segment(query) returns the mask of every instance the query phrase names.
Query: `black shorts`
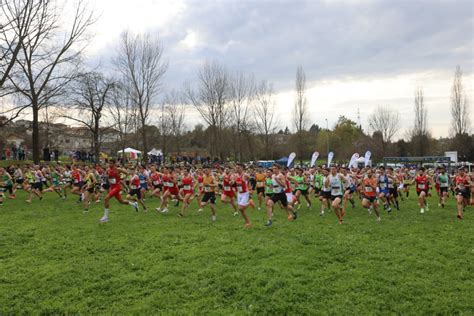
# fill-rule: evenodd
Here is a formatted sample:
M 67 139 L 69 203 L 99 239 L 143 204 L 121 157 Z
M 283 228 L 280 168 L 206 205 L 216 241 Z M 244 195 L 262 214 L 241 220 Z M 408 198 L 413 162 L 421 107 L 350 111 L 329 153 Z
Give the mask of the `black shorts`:
M 202 198 L 202 202 L 206 203 L 209 202 L 211 204 L 215 204 L 216 200 L 216 197 L 214 192 L 204 192 L 204 194 Z
M 16 179 L 16 183 L 19 184 L 23 184 L 24 180 L 25 179 Z
M 321 191 L 320 194 L 321 197 L 325 199 L 330 199 L 331 197 L 331 191 Z
M 428 193 L 429 193 L 427 189 L 423 189 L 425 190 L 417 190 L 416 192 L 418 196 L 422 193 L 420 192 L 425 192 L 426 195 L 428 195 Z
M 140 188 L 136 188 L 138 189 L 130 189 L 129 191 L 129 195 L 132 196 L 136 195 L 138 199 L 141 199 L 141 192 Z
M 279 193 L 273 193 L 271 199 L 274 203 L 279 202 L 281 202 L 284 207 L 287 207 L 288 205 L 288 203 L 286 195 L 284 191 L 283 191 Z
M 73 183 L 73 186 L 81 188 L 82 188 L 84 184 L 81 180 L 81 182 Z
M 374 203 L 376 200 L 376 196 L 368 196 L 364 195 L 364 199 L 368 200 L 370 203 Z
M 449 188 L 447 187 L 440 187 L 440 193 L 442 193 L 446 192 L 447 193 Z
M 470 195 L 470 191 L 468 189 L 460 190 L 458 189 L 454 192 L 456 192 L 456 195 L 460 195 L 461 196 L 465 199 L 469 199 L 471 194 Z
M 94 186 L 87 186 L 86 190 L 88 191 L 86 192 L 92 193 L 90 194 L 94 193 L 95 189 Z
M 307 196 L 308 194 L 308 189 L 298 189 L 297 191 L 301 192 L 299 193 L 302 194 L 303 196 Z
M 397 188 L 389 188 L 389 193 L 392 197 L 397 198 L 398 196 L 398 192 Z
M 315 195 L 316 196 L 320 195 L 321 191 L 321 188 L 314 187 L 314 191 Z
M 249 180 L 252 190 L 255 190 L 256 188 L 256 183 L 257 183 L 256 179 L 252 178 L 251 177 L 250 182 Z
M 41 191 L 42 191 L 43 187 L 43 183 L 41 182 L 35 182 L 33 185 L 33 189 L 35 189 Z
M 104 183 L 103 182 L 102 187 L 104 190 L 109 190 L 110 186 L 110 184 L 108 183 Z
M 264 194 L 265 192 L 265 187 L 258 187 L 256 188 L 257 194 L 261 194 L 259 193 Z
M 270 198 L 275 194 L 272 193 L 265 193 L 265 196 Z
M 340 198 L 342 201 L 343 195 L 331 195 L 330 198 L 333 202 L 336 198 Z

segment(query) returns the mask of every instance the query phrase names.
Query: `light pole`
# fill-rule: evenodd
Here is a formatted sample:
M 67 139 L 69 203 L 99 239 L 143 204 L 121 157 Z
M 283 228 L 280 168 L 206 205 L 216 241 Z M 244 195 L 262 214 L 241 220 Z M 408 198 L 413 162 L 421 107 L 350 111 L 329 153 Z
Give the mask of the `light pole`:
M 326 120 L 327 135 L 327 156 L 329 153 L 329 131 L 328 124 L 328 120 L 326 117 L 325 122 Z

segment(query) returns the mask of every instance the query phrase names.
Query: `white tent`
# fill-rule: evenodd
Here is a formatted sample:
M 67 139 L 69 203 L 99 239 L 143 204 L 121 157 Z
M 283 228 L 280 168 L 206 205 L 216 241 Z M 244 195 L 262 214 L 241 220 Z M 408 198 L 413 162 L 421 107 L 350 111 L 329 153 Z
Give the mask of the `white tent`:
M 163 154 L 161 150 L 159 149 L 157 149 L 153 148 L 149 153 L 148 151 L 148 155 L 151 156 L 163 156 Z
M 123 150 L 120 150 L 116 153 L 134 153 L 138 155 L 139 154 L 141 154 L 141 151 L 128 147 Z

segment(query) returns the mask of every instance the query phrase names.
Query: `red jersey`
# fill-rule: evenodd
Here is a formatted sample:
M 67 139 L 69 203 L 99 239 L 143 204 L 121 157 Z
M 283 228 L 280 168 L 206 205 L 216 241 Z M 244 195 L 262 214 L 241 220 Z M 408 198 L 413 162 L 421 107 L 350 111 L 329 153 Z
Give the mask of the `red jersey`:
M 133 189 L 138 189 L 140 186 L 140 180 L 138 175 L 134 175 L 131 180 L 130 183 L 130 187 L 133 191 Z
M 376 189 L 373 188 L 377 186 L 377 179 L 375 178 L 366 178 L 363 180 L 364 194 L 365 196 L 370 197 L 375 197 L 376 195 Z
M 193 188 L 193 181 L 192 177 L 188 176 L 189 177 L 184 177 L 182 180 L 183 190 L 185 194 L 193 193 L 194 189 Z
M 109 185 L 110 183 L 111 187 L 120 187 L 120 182 L 121 180 L 120 175 L 117 169 L 115 168 L 109 168 L 107 173 L 108 175 Z
M 83 180 L 82 179 L 81 173 L 77 170 L 73 170 L 75 171 L 72 171 L 71 175 L 72 179 L 73 177 L 74 183 L 79 183 Z
M 160 176 L 158 172 L 153 172 L 150 176 L 151 181 L 154 186 L 157 186 L 161 184 L 161 180 Z
M 203 176 L 201 175 L 200 174 L 197 178 L 199 190 L 201 193 L 203 190 L 203 186 L 204 188 L 203 181 Z
M 292 193 L 292 189 L 289 181 L 287 177 L 285 177 L 285 183 L 286 187 L 285 189 L 285 193 Z
M 428 177 L 425 175 L 421 176 L 417 175 L 415 179 L 416 187 L 416 191 L 424 191 L 428 190 L 428 185 L 429 185 L 428 181 Z
M 468 176 L 461 176 L 457 175 L 455 178 L 455 182 L 456 186 L 459 190 L 464 190 L 469 183 L 469 179 Z
M 224 192 L 232 192 L 232 185 L 230 176 L 224 176 L 223 181 L 223 188 Z
M 242 176 L 238 175 L 235 181 L 236 186 L 239 193 L 244 193 L 248 192 L 248 189 L 246 181 L 244 180 Z

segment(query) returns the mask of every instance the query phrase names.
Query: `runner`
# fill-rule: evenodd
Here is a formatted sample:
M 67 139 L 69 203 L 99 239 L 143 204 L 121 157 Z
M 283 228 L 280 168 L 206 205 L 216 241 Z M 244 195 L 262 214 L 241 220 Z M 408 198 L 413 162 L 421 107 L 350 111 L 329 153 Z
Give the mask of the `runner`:
M 377 217 L 377 221 L 381 221 L 380 215 L 378 209 L 378 204 L 377 200 L 376 191 L 378 187 L 378 183 L 377 178 L 373 177 L 373 173 L 371 169 L 366 170 L 366 176 L 362 182 L 363 188 L 363 192 L 364 196 L 362 202 L 362 206 L 368 210 L 369 215 L 374 211 Z
M 345 214 L 343 210 L 341 210 L 341 204 L 343 196 L 343 190 L 345 182 L 346 181 L 343 175 L 338 172 L 336 167 L 332 166 L 330 170 L 330 174 L 325 181 L 325 186 L 330 187 L 332 206 L 336 215 L 338 219 L 339 224 L 342 224 L 343 218 Z
M 216 209 L 215 204 L 216 200 L 215 191 L 218 185 L 218 184 L 213 175 L 211 175 L 211 171 L 209 167 L 205 167 L 204 170 L 203 180 L 204 194 L 201 201 L 200 205 L 200 209 L 203 209 L 206 205 L 210 206 L 212 214 L 212 221 L 216 221 Z
M 439 202 L 438 206 L 445 207 L 446 200 L 448 195 L 449 185 L 449 177 L 446 173 L 445 167 L 441 167 L 440 172 L 437 177 L 437 183 L 439 187 Z
M 183 172 L 183 176 L 182 181 L 183 187 L 181 199 L 182 199 L 183 203 L 181 210 L 178 214 L 178 217 L 184 217 L 186 211 L 195 195 L 194 193 L 195 191 L 193 177 L 191 176 L 189 168 L 185 168 Z
M 258 200 L 258 210 L 261 210 L 262 204 L 264 200 L 265 190 L 265 182 L 266 176 L 261 168 L 258 168 L 256 174 L 255 173 L 256 184 L 256 188 Z
M 138 203 L 122 199 L 121 190 L 121 174 L 127 175 L 128 173 L 125 169 L 117 168 L 115 159 L 111 159 L 109 162 L 109 168 L 107 171 L 108 180 L 110 185 L 110 189 L 107 195 L 104 200 L 104 214 L 100 221 L 101 223 L 105 223 L 109 221 L 109 217 L 110 199 L 114 197 L 120 204 L 131 205 L 136 211 L 138 208 Z
M 251 204 L 250 202 L 249 188 L 248 190 L 249 185 L 248 182 L 250 178 L 248 175 L 244 174 L 243 170 L 244 166 L 243 164 L 237 164 L 236 169 L 235 186 L 236 184 L 237 192 L 238 208 L 245 222 L 244 228 L 250 228 L 251 224 L 246 211 L 247 207 Z M 257 186 L 258 184 L 258 177 L 257 179 Z
M 288 220 L 292 220 L 293 218 L 290 213 L 288 208 L 288 204 L 287 197 L 285 191 L 287 184 L 285 177 L 281 171 L 280 166 L 274 164 L 272 167 L 272 180 L 273 194 L 271 198 L 267 202 L 267 221 L 265 226 L 269 227 L 272 226 L 273 220 L 273 207 L 275 203 L 279 202 L 282 206 L 286 212 L 288 216 Z
M 296 189 L 295 197 L 297 201 L 298 205 L 298 210 L 301 206 L 301 204 L 299 199 L 301 195 L 305 198 L 307 206 L 310 210 L 312 208 L 312 204 L 309 198 L 309 192 L 308 187 L 309 177 L 303 173 L 303 170 L 299 168 L 296 168 L 296 174 L 294 178 L 297 184 Z
M 234 178 L 230 173 L 230 171 L 227 167 L 224 171 L 223 178 L 223 187 L 221 197 L 221 202 L 225 204 L 227 203 L 231 204 L 231 205 L 234 210 L 234 216 L 238 215 L 238 208 L 235 202 L 235 189 L 234 191 L 235 183 Z
M 430 178 L 425 174 L 425 170 L 423 167 L 419 169 L 419 173 L 415 178 L 414 182 L 416 185 L 416 192 L 418 196 L 418 201 L 420 208 L 420 213 L 424 213 L 424 212 L 429 210 L 426 198 L 428 191 Z
M 465 169 L 461 168 L 458 173 L 458 174 L 455 178 L 455 186 L 457 210 L 457 217 L 462 220 L 465 206 L 469 205 L 470 194 L 471 182 L 468 175 L 465 173 Z

